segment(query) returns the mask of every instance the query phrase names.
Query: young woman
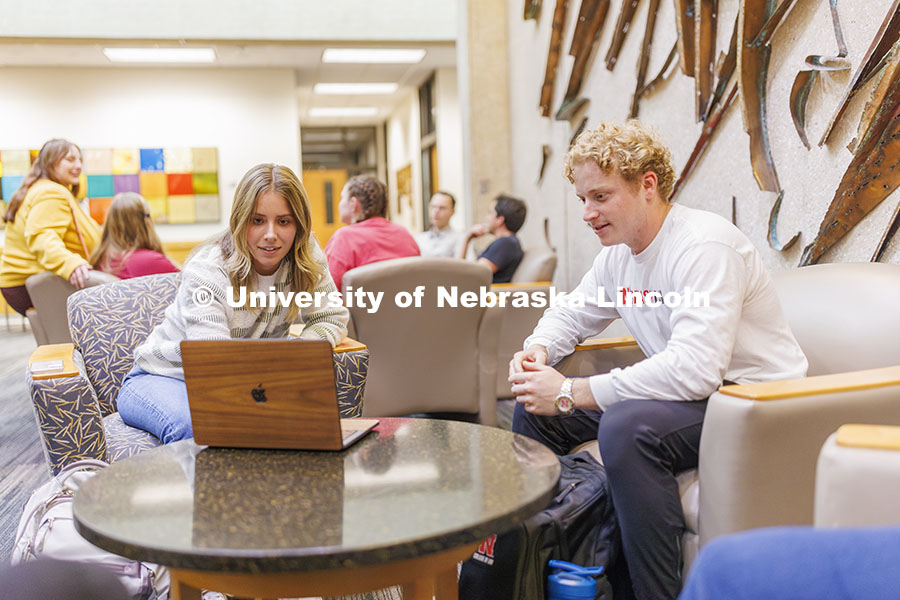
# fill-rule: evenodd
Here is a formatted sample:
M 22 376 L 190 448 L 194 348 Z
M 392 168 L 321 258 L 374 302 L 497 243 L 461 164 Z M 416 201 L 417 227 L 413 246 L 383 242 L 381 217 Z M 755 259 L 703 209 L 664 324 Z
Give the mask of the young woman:
M 420 255 L 418 245 L 405 227 L 386 220 L 386 192 L 384 184 L 375 178 L 358 176 L 349 180 L 342 190 L 338 208 L 341 221 L 350 226 L 339 228 L 330 238 L 325 248 L 328 264 L 336 285 L 340 290 L 343 274 L 347 271 L 356 267 L 389 259 Z
M 141 195 L 133 192 L 126 192 L 115 195 L 111 204 L 104 224 L 100 243 L 91 256 L 90 261 L 94 268 L 110 273 L 123 279 L 160 273 L 177 272 L 178 268 L 163 254 L 162 245 L 156 233 L 151 219 L 149 206 Z
M 166 443 L 193 437 L 179 343 L 184 339 L 285 338 L 292 323 L 305 324 L 301 338 L 327 340 L 336 346 L 345 336 L 349 313 L 344 306 L 332 307 L 327 304 L 300 309 L 296 305 L 255 308 L 244 305 L 232 307 L 229 301 L 239 297 L 239 290 L 258 291 L 330 293 L 336 291 L 323 254 L 311 232 L 310 209 L 306 192 L 297 176 L 287 167 L 264 163 L 249 170 L 238 184 L 233 203 L 229 229 L 195 251 L 184 267 L 182 281 L 173 303 L 166 311 L 164 320 L 135 351 L 135 364 L 123 383 L 118 398 L 118 410 L 125 423 L 148 431 Z
M 4 220 L 8 223 L 0 269 L 0 292 L 12 308 L 22 315 L 33 305 L 25 286 L 26 279 L 33 274 L 50 271 L 66 279 L 77 288 L 83 288 L 91 267 L 87 258 L 100 239 L 100 227 L 79 205 L 76 199 L 79 189 L 79 179 L 82 169 L 82 155 L 77 145 L 62 139 L 53 139 L 44 144 L 37 159 L 18 190 L 10 199 Z

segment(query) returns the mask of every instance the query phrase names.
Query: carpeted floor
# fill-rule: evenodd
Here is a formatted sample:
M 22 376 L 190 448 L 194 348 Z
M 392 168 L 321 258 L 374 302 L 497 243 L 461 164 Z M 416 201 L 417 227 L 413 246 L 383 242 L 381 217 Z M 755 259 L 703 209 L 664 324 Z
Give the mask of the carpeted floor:
M 36 346 L 33 336 L 29 331 L 22 331 L 20 326 L 12 326 L 10 332 L 4 323 L 0 327 L 0 408 L 3 417 L 0 421 L 0 564 L 6 564 L 13 546 L 17 526 L 24 505 L 34 488 L 50 477 L 41 451 L 38 432 L 27 393 L 25 378 L 25 368 L 28 358 Z
M 32 334 L 14 323 L 11 327 L 0 323 L 0 402 L 3 418 L 0 422 L 0 565 L 7 564 L 13 547 L 16 530 L 24 505 L 33 489 L 48 479 L 49 475 L 40 446 L 39 436 L 27 392 L 25 377 L 25 370 L 28 358 L 36 347 Z M 353 597 L 358 600 L 400 600 L 400 594 L 397 588 Z M 498 405 L 498 420 L 501 427 L 510 429 L 513 401 L 500 401 Z

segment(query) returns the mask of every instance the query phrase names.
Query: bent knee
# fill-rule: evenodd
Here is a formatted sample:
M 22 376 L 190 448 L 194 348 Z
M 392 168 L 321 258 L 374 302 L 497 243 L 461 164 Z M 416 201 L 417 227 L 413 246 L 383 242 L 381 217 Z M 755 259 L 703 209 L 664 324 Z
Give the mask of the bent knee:
M 629 461 L 636 450 L 636 445 L 640 439 L 652 437 L 648 424 L 648 416 L 654 407 L 646 402 L 637 400 L 614 403 L 603 414 L 599 422 L 597 438 L 604 463 L 608 468 L 614 468 L 617 464 Z

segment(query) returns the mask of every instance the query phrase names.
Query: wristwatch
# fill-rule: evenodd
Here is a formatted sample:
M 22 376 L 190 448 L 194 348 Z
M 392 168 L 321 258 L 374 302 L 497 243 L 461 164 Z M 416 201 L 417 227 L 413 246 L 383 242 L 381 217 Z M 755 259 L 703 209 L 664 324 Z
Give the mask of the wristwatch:
M 574 380 L 571 378 L 566 378 L 561 386 L 560 391 L 555 400 L 555 405 L 560 414 L 567 415 L 571 414 L 575 408 L 575 403 L 572 391 Z

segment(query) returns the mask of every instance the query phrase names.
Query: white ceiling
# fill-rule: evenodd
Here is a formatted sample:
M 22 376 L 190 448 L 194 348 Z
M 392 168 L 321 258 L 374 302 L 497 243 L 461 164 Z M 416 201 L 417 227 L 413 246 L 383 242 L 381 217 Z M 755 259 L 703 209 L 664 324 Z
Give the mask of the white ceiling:
M 374 125 L 384 121 L 409 92 L 416 89 L 436 68 L 456 66 L 456 49 L 453 43 L 399 44 L 376 44 L 380 47 L 418 47 L 426 49 L 426 55 L 420 63 L 412 65 L 360 64 L 323 64 L 320 58 L 325 47 L 344 46 L 360 46 L 364 44 L 309 44 L 237 42 L 192 43 L 180 46 L 214 47 L 218 60 L 213 65 L 133 64 L 114 64 L 103 55 L 102 49 L 107 46 L 170 46 L 179 44 L 171 42 L 152 43 L 96 40 L 77 42 L 67 40 L 64 44 L 52 41 L 0 42 L 0 67 L 63 67 L 67 66 L 119 68 L 163 67 L 170 68 L 228 68 L 287 67 L 296 70 L 298 110 L 301 126 L 343 126 Z M 320 82 L 334 83 L 353 82 L 396 82 L 399 87 L 397 92 L 387 95 L 332 96 L 312 94 L 313 85 Z M 334 107 L 338 106 L 373 106 L 379 109 L 375 117 L 356 118 L 346 117 L 310 118 L 308 112 L 311 107 Z

